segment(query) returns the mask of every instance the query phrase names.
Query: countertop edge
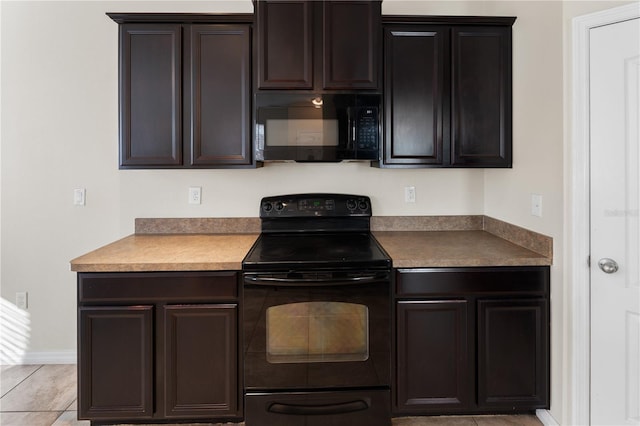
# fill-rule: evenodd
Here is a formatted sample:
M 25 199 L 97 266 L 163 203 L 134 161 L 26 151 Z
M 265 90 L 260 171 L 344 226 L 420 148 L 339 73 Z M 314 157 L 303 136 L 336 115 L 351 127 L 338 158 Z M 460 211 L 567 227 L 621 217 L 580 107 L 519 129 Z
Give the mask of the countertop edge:
M 72 264 L 71 271 L 80 273 L 89 272 L 154 272 L 187 271 L 238 271 L 242 269 L 242 262 L 213 262 L 211 263 L 118 263 L 102 264 L 98 263 Z
M 484 259 L 476 260 L 472 262 L 464 261 L 457 259 L 440 259 L 437 261 L 417 261 L 408 259 L 404 260 L 402 259 L 393 261 L 393 268 L 402 269 L 438 268 L 457 267 L 496 267 L 519 266 L 552 266 L 547 258 L 525 258 L 527 259 L 503 260 L 497 262 L 491 259 Z

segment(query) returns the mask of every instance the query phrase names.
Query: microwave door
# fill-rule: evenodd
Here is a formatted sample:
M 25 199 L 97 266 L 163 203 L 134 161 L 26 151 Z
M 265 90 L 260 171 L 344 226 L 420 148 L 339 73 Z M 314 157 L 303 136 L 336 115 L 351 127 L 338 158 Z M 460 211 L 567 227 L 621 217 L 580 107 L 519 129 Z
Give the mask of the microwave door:
M 339 121 L 333 114 L 329 114 L 321 108 L 295 106 L 286 108 L 271 108 L 263 110 L 264 127 L 263 131 L 264 139 L 264 159 L 305 161 L 337 161 L 337 148 L 340 143 L 340 136 Z

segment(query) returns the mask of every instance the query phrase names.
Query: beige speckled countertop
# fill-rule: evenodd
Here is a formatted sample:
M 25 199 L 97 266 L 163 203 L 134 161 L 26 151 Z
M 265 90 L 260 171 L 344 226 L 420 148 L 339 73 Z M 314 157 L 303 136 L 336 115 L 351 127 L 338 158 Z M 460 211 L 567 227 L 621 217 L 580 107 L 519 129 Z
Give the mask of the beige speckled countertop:
M 376 238 L 391 257 L 394 268 L 485 266 L 513 266 L 552 265 L 553 254 L 551 238 L 486 216 L 435 216 L 431 217 L 373 217 L 371 227 Z M 136 233 L 79 257 L 71 261 L 71 270 L 78 272 L 107 272 L 241 270 L 243 259 L 259 235 L 260 221 L 256 218 L 222 219 L 136 219 Z
M 79 272 L 127 272 L 150 271 L 190 271 L 221 270 L 240 270 L 242 266 L 242 260 L 257 238 L 259 234 L 191 234 L 185 235 L 175 234 L 171 235 L 155 234 L 151 235 L 138 234 L 129 236 L 79 257 L 71 261 L 71 270 Z
M 378 231 L 373 234 L 393 260 L 393 268 L 444 267 L 489 266 L 515 266 L 548 265 L 552 262 L 549 258 L 503 239 L 483 230 L 465 231 Z

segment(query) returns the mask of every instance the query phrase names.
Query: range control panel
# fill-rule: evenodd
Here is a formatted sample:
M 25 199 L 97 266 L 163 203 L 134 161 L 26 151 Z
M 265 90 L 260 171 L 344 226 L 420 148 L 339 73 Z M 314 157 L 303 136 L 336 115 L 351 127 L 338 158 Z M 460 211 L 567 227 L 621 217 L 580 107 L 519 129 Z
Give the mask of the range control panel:
M 274 218 L 319 217 L 370 217 L 372 213 L 370 200 L 368 196 L 341 194 L 295 194 L 291 195 L 287 195 L 268 197 L 263 198 L 261 202 L 260 213 L 260 218 Z

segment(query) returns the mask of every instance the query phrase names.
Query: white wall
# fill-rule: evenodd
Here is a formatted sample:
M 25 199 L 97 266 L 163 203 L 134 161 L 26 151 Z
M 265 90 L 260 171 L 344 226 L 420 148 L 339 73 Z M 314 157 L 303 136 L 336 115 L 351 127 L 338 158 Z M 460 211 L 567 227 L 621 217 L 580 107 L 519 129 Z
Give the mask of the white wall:
M 504 170 L 381 170 L 362 164 L 271 164 L 256 170 L 171 170 L 167 171 L 117 170 L 117 26 L 104 12 L 252 12 L 250 0 L 183 2 L 139 1 L 1 2 L 1 184 L 1 290 L 4 322 L 18 325 L 2 335 L 3 362 L 10 358 L 10 351 L 25 352 L 32 357 L 76 350 L 76 310 L 75 275 L 69 271 L 68 260 L 132 232 L 135 217 L 231 217 L 256 216 L 260 197 L 281 193 L 311 191 L 366 193 L 372 197 L 375 215 L 487 214 L 553 236 L 556 253 L 552 270 L 552 413 L 559 421 L 563 416 L 563 308 L 562 239 L 563 221 L 563 142 L 566 119 L 563 115 L 563 59 L 563 30 L 568 25 L 561 1 L 425 1 L 383 0 L 383 14 L 498 15 L 518 16 L 514 29 L 514 169 Z M 535 218 L 529 214 L 531 192 L 544 195 L 543 218 Z M 17 291 L 29 291 L 29 308 L 25 313 L 11 308 Z M 187 187 L 203 186 L 203 205 L 187 205 Z M 75 187 L 87 188 L 87 206 L 72 206 L 72 192 Z M 417 203 L 403 203 L 403 187 L 410 184 L 417 188 Z M 569 2 L 593 5 L 606 9 L 608 2 Z M 8 337 L 15 340 L 10 348 Z

